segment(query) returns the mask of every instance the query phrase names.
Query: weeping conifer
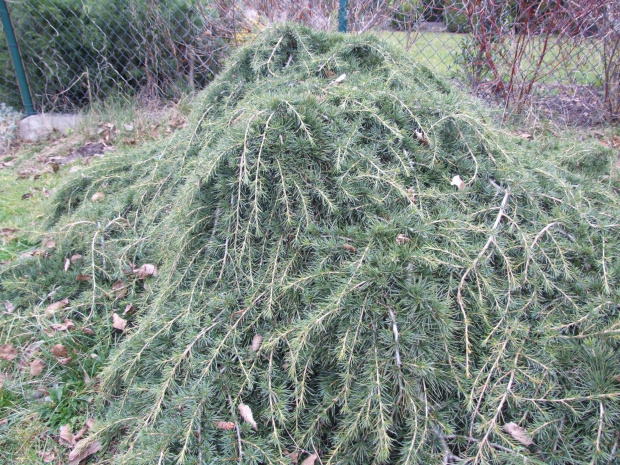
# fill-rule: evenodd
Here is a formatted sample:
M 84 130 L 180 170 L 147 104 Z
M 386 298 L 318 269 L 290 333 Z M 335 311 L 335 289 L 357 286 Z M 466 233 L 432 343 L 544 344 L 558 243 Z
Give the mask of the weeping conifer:
M 322 464 L 536 463 L 605 464 L 617 461 L 620 417 L 619 295 L 618 290 L 619 206 L 611 154 L 605 151 L 568 151 L 515 139 L 492 124 L 477 103 L 371 36 L 341 36 L 286 25 L 269 31 L 238 52 L 225 72 L 197 98 L 188 127 L 164 141 L 127 153 L 109 156 L 66 184 L 57 195 L 52 221 L 57 252 L 3 270 L 1 292 L 21 306 L 35 308 L 53 287 L 56 299 L 70 298 L 65 315 L 109 334 L 112 314 L 130 303 L 136 310 L 102 373 L 99 429 L 91 437 L 114 449 L 118 464 L 291 464 L 316 454 Z M 62 263 L 75 253 L 85 256 L 82 264 L 64 272 Z M 157 265 L 157 276 L 142 276 L 134 271 L 144 264 Z M 75 282 L 76 273 L 91 274 L 89 283 Z M 118 281 L 129 291 L 123 296 L 112 289 Z M 104 200 L 92 202 L 95 192 L 105 193 Z

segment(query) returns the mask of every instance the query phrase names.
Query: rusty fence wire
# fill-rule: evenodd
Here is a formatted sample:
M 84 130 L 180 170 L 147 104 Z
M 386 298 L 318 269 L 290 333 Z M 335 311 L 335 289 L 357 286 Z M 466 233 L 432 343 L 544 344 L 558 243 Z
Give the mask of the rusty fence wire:
M 270 24 L 286 21 L 300 22 L 317 29 L 337 30 L 339 26 L 339 8 L 346 2 L 347 32 L 352 33 L 373 32 L 396 46 L 401 47 L 415 60 L 487 98 L 503 104 L 507 110 L 519 112 L 533 108 L 563 121 L 589 124 L 619 118 L 620 112 L 620 3 L 615 0 L 366 0 L 265 0 L 247 1 L 223 0 L 9 0 L 8 4 L 36 111 L 72 111 L 117 94 L 129 95 L 144 101 L 174 99 L 205 86 L 215 75 L 230 51 Z M 4 39 L 0 36 L 0 102 L 16 108 L 22 107 L 15 75 Z

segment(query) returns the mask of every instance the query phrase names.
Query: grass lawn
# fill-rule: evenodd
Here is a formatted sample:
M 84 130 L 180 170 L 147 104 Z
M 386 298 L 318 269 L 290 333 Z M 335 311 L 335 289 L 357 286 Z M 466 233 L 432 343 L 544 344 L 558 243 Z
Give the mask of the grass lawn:
M 46 207 L 48 200 L 59 180 L 59 176 L 50 171 L 37 175 L 32 175 L 21 178 L 14 171 L 0 171 L 0 228 L 3 232 L 0 236 L 0 262 L 12 259 L 21 253 L 37 245 L 36 232 L 41 229 L 44 219 Z

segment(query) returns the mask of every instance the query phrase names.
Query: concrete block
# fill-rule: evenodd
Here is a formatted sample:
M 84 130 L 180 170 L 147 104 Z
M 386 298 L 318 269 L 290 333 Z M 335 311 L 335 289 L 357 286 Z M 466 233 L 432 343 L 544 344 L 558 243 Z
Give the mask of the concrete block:
M 74 128 L 82 118 L 79 114 L 63 114 L 43 113 L 26 117 L 19 122 L 18 132 L 19 136 L 22 140 L 35 142 L 46 138 L 55 131 L 65 134 L 70 129 Z

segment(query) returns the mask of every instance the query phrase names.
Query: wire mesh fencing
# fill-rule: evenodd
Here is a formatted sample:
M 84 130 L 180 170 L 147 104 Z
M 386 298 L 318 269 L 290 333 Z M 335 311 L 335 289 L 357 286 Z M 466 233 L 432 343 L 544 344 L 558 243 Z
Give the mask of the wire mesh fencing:
M 39 111 L 68 111 L 116 93 L 133 94 L 145 99 L 178 97 L 184 92 L 202 87 L 211 80 L 234 41 L 235 29 L 228 24 L 234 22 L 234 13 L 222 3 L 181 0 L 110 0 L 103 2 L 96 0 L 20 0 L 9 3 L 13 23 L 19 43 L 35 107 Z M 9 105 L 14 105 L 19 95 L 5 47 L 0 49 L 0 92 Z
M 531 113 L 550 117 L 568 124 L 593 124 L 620 118 L 620 3 L 615 0 L 407 0 L 397 4 L 393 2 L 386 4 L 384 21 L 372 27 L 393 43 L 402 45 L 414 59 L 435 71 L 452 78 L 484 98 L 502 104 L 507 113 Z
M 409 53 L 411 57 L 438 73 L 456 79 L 486 98 L 502 102 L 508 110 L 520 112 L 532 107 L 568 122 L 596 122 L 620 116 L 620 7 L 615 0 L 512 0 L 348 0 L 346 9 L 347 29 L 350 33 L 373 32 Z M 336 0 L 260 0 L 254 1 L 212 0 L 11 0 L 9 4 L 36 111 L 70 111 L 118 93 L 145 100 L 177 98 L 187 92 L 202 88 L 212 79 L 229 53 L 263 27 L 275 22 L 290 21 L 303 23 L 317 29 L 336 30 L 339 26 L 339 8 L 344 3 Z M 21 106 L 13 68 L 4 42 L 0 40 L 0 101 L 15 107 Z

